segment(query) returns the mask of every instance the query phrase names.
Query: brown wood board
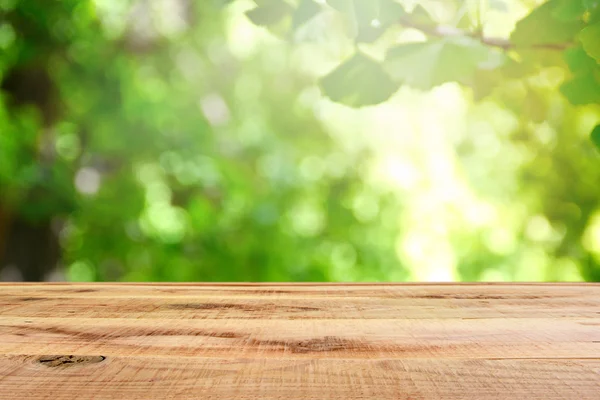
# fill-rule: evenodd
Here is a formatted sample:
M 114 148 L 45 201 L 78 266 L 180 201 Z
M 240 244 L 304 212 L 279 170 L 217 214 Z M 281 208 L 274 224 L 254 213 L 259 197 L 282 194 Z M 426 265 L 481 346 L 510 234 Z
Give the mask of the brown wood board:
M 0 399 L 347 399 L 600 399 L 600 284 L 126 284 L 0 284 Z

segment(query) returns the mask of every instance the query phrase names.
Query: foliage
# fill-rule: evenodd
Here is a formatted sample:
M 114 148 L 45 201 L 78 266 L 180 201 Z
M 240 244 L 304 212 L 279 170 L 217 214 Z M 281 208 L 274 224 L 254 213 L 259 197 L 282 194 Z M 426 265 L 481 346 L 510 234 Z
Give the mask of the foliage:
M 467 30 L 440 25 L 420 4 L 408 12 L 399 0 L 329 0 L 324 4 L 309 0 L 292 1 L 280 0 L 262 0 L 247 14 L 253 22 L 270 28 L 287 20 L 295 20 L 288 29 L 276 31 L 289 37 L 305 23 L 333 10 L 347 24 L 346 35 L 356 43 L 356 52 L 321 80 L 323 93 L 334 101 L 353 106 L 373 105 L 388 100 L 403 84 L 427 91 L 446 82 L 458 82 L 472 87 L 476 91 L 491 94 L 497 86 L 510 84 L 509 80 L 527 80 L 537 75 L 544 67 L 555 66 L 562 67 L 564 76 L 573 75 L 562 83 L 561 89 L 570 102 L 575 105 L 600 103 L 600 2 L 591 0 L 551 0 L 544 2 L 517 22 L 509 39 L 490 38 L 484 35 L 480 21 L 472 20 L 467 13 L 461 24 L 475 28 Z M 361 43 L 371 43 L 383 37 L 387 31 L 397 26 L 421 30 L 427 37 L 423 40 L 398 44 L 384 43 L 387 50 L 381 59 L 369 58 L 360 49 Z M 548 50 L 564 54 L 565 64 L 547 55 Z M 478 79 L 479 72 L 488 75 L 487 80 Z M 481 9 L 484 2 L 473 2 L 475 8 Z M 361 88 L 356 87 L 355 82 L 361 82 Z M 346 93 L 353 87 L 356 93 Z
M 59 232 L 63 256 L 71 279 L 186 280 L 320 280 L 341 279 L 329 265 L 355 269 L 345 279 L 384 279 L 394 256 L 393 240 L 397 226 L 380 227 L 374 216 L 352 211 L 352 204 L 367 195 L 374 208 L 392 218 L 397 208 L 386 193 L 376 193 L 361 181 L 359 165 L 369 159 L 369 153 L 341 156 L 308 107 L 293 104 L 304 85 L 302 76 L 290 75 L 287 69 L 271 74 L 261 69 L 263 54 L 240 62 L 223 47 L 220 4 L 196 5 L 193 17 L 203 23 L 187 23 L 178 33 L 136 36 L 132 25 L 117 36 L 114 26 L 102 26 L 98 18 L 102 8 L 90 1 L 52 2 L 21 1 L 4 4 L 5 28 L 15 32 L 35 31 L 12 37 L 1 60 L 5 87 L 0 116 L 0 198 L 4 212 L 28 226 L 48 225 Z M 25 82 L 38 73 L 44 78 L 48 93 L 41 84 Z M 117 3 L 110 4 L 107 12 L 117 12 Z M 140 17 L 156 11 L 139 9 Z M 60 110 L 50 109 L 53 102 L 60 102 Z M 368 264 L 373 267 L 364 270 L 355 266 Z M 365 239 L 370 234 L 383 240 Z
M 520 16 L 512 33 L 501 38 L 487 33 L 481 5 L 489 2 L 369 0 L 216 0 L 196 2 L 188 0 L 0 0 L 0 270 L 17 269 L 25 280 L 53 279 L 63 273 L 71 280 L 238 281 L 405 280 L 441 276 L 445 279 L 600 279 L 599 153 L 589 143 L 600 145 L 597 105 L 600 101 L 600 2 L 593 0 L 553 0 L 540 4 L 493 1 L 489 12 Z M 423 116 L 422 126 L 464 107 L 459 116 L 449 115 L 444 137 L 424 128 L 422 138 L 388 134 L 375 124 L 358 125 L 378 112 L 418 119 L 412 104 Z M 379 165 L 387 163 L 402 187 L 385 182 Z M 426 266 L 452 265 L 447 274 L 423 273 Z M 418 184 L 410 165 L 432 176 Z M 485 223 L 490 206 L 499 215 Z M 453 123 L 465 134 L 450 134 Z M 454 99 L 445 103 L 434 103 L 437 97 Z M 248 41 L 249 31 L 261 40 Z

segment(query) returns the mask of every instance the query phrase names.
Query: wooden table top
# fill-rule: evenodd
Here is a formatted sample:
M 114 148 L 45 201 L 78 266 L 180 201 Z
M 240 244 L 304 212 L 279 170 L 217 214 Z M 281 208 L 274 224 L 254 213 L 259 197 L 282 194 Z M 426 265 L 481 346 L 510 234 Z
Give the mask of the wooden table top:
M 0 284 L 0 399 L 105 399 L 284 400 L 489 399 L 600 399 L 600 284 L 357 284 Z

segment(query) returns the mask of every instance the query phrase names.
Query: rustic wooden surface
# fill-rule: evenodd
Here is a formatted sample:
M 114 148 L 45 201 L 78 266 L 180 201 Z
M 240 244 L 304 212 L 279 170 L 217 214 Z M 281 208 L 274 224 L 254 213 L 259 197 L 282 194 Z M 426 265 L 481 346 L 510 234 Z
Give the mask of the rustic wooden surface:
M 135 284 L 0 284 L 0 399 L 199 399 L 286 400 L 485 399 L 600 399 L 600 285 L 554 284 L 381 285 Z

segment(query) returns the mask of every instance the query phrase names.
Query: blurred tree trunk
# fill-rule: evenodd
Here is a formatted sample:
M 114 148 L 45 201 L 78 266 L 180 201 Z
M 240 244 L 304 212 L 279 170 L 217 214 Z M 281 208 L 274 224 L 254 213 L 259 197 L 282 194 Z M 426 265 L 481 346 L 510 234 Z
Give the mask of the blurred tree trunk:
M 48 220 L 33 222 L 18 218 L 12 220 L 8 227 L 3 254 L 0 258 L 2 266 L 14 266 L 21 274 L 23 280 L 32 282 L 43 281 L 45 276 L 54 269 L 60 258 L 60 247 L 57 239 Z
M 18 208 L 0 204 L 0 271 L 8 266 L 16 268 L 24 281 L 43 281 L 46 274 L 55 268 L 61 256 L 58 238 L 52 229 L 52 223 L 53 215 L 44 215 L 34 219 L 28 218 L 18 212 Z M 44 67 L 45 63 L 38 62 L 32 66 L 20 65 L 9 71 L 2 83 L 2 91 L 8 94 L 8 103 L 10 107 L 16 109 L 24 105 L 33 106 L 38 109 L 43 122 L 43 127 L 40 131 L 38 140 L 39 146 L 31 151 L 37 151 L 36 157 L 41 165 L 53 161 L 44 159 L 42 153 L 43 137 L 45 129 L 51 126 L 57 120 L 59 103 L 53 81 Z M 34 185 L 23 197 L 24 199 L 45 200 L 48 194 Z
M 10 216 L 7 210 L 3 206 L 0 202 L 0 271 L 5 264 L 3 261 L 5 257 L 5 252 L 7 247 L 8 233 L 9 226 L 10 222 Z

